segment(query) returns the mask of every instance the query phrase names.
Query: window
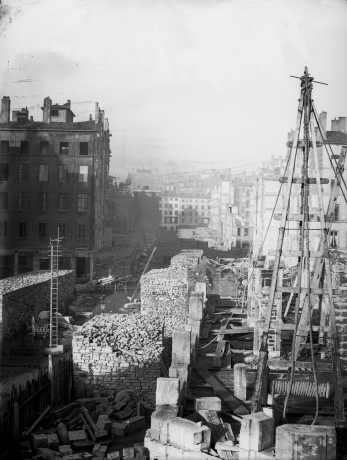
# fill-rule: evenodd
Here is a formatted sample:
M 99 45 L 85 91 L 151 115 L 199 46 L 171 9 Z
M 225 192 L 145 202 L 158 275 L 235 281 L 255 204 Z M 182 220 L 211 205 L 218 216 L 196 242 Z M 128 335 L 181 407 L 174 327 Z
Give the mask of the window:
M 168 219 L 166 216 L 164 219 L 164 224 L 166 224 Z
M 334 220 L 337 221 L 339 220 L 339 205 L 337 204 L 335 204 L 334 215 Z
M 241 228 L 237 228 L 237 236 L 241 236 Z
M 0 237 L 4 238 L 8 237 L 8 225 L 6 221 L 0 221 Z
M 8 210 L 8 192 L 0 192 L 0 210 Z
M 201 209 L 204 209 L 204 205 L 203 206 L 202 204 Z
M 67 183 L 68 181 L 68 165 L 66 164 L 59 164 L 58 177 L 58 182 L 61 183 Z
M 47 141 L 40 141 L 40 154 L 42 155 L 46 155 L 50 153 L 49 144 L 49 142 Z
M 9 177 L 9 163 L 0 163 L 0 181 L 8 181 Z
M 40 165 L 39 166 L 39 182 L 48 182 L 48 166 L 50 165 L 42 164 Z
M 38 195 L 38 208 L 41 210 L 47 210 L 48 206 L 48 193 L 46 192 L 39 192 Z
M 183 224 L 185 221 L 185 219 L 183 218 L 181 220 Z
M 246 201 L 246 208 L 249 208 L 250 206 L 250 201 Z
M 174 214 L 177 215 L 178 215 L 178 211 L 175 211 Z
M 247 190 L 246 193 L 246 197 L 250 197 L 250 190 Z
M 333 248 L 337 248 L 338 246 L 338 232 L 336 231 L 330 231 L 330 247 Z
M 60 142 L 60 152 L 59 150 L 60 155 L 68 155 L 69 153 L 69 143 L 67 142 Z
M 86 223 L 78 223 L 77 226 L 77 238 L 86 238 Z
M 68 194 L 66 193 L 59 193 L 58 198 L 58 209 L 61 211 L 66 211 L 68 208 Z
M 79 177 L 78 181 L 81 183 L 87 183 L 88 181 L 88 165 L 79 165 Z
M 20 144 L 20 154 L 29 154 L 29 141 L 21 141 Z
M 249 211 L 246 211 L 246 217 L 248 220 L 249 217 L 249 213 L 250 215 Z
M 79 155 L 88 155 L 88 142 L 80 142 Z
M 19 192 L 18 197 L 18 210 L 26 210 L 28 207 L 28 192 Z
M 111 202 L 111 210 L 113 210 L 114 212 L 115 208 L 115 202 Z
M 9 154 L 9 141 L 1 141 L 0 146 L 0 153 L 3 154 Z
M 18 178 L 20 182 L 28 181 L 29 179 L 29 165 L 26 163 L 20 163 L 19 165 L 18 174 Z
M 38 236 L 39 238 L 43 238 L 47 237 L 47 222 L 39 222 L 38 225 Z
M 164 215 L 167 215 L 168 213 L 168 211 L 164 211 Z
M 244 236 L 248 236 L 248 228 L 245 228 L 244 231 Z
M 18 225 L 18 237 L 21 238 L 26 238 L 27 236 L 27 222 L 19 222 Z
M 87 194 L 83 194 L 85 193 L 81 194 L 78 194 L 78 203 L 77 210 L 80 211 L 84 212 L 87 211 Z
M 50 114 L 51 112 L 51 116 L 56 117 L 54 116 L 59 116 L 59 110 L 57 109 L 51 109 Z
M 58 223 L 59 233 L 59 237 L 65 238 L 66 236 L 66 223 Z
M 201 216 L 204 216 L 204 212 L 203 213 L 202 211 Z

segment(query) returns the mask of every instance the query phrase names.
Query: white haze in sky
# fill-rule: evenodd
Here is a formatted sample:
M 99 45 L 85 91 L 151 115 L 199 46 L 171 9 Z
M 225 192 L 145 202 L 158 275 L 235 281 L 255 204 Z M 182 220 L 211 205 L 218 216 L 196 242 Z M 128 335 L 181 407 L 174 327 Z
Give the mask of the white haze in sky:
M 98 101 L 108 117 L 112 134 L 112 156 L 111 171 L 116 169 L 118 164 L 132 158 L 145 166 L 146 158 L 155 157 L 165 160 L 226 161 L 232 166 L 260 162 L 286 153 L 287 132 L 294 128 L 300 84 L 289 75 L 301 76 L 306 64 L 317 81 L 327 82 L 329 86 L 315 84 L 313 93 L 317 111 L 328 111 L 328 120 L 338 116 L 347 116 L 346 65 L 347 45 L 347 1 L 343 0 L 104 0 L 8 0 L 3 2 L 7 13 L 1 22 L 0 61 L 0 96 L 9 95 L 14 108 L 28 107 L 35 120 L 42 120 L 42 100 L 49 95 L 54 103 L 64 104 L 70 98 L 76 121 L 88 119 L 91 112 L 94 118 L 94 102 Z

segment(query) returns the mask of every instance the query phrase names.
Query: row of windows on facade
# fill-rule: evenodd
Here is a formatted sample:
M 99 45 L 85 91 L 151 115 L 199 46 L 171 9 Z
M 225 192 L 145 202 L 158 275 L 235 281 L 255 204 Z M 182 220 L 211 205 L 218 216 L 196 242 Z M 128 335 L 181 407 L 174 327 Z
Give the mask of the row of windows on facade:
M 164 211 L 164 215 L 171 215 L 169 216 L 176 215 L 176 216 L 178 215 L 178 211 Z M 194 212 L 195 211 L 190 211 L 192 212 L 182 212 L 181 215 L 184 216 L 192 216 Z M 204 214 L 206 213 L 202 212 L 199 214 L 203 217 L 206 215 Z
M 164 207 L 167 208 L 178 208 L 178 204 L 173 205 L 171 204 L 164 204 Z M 187 209 L 193 209 L 193 206 L 191 205 L 187 205 Z M 203 205 L 200 206 L 201 209 L 205 209 L 205 206 Z M 182 209 L 185 209 L 186 207 L 186 205 L 182 205 Z M 196 210 L 200 208 L 199 207 L 197 204 L 195 207 Z M 207 209 L 209 209 L 212 207 L 208 206 L 207 205 Z M 159 207 L 161 208 L 162 206 L 160 205 Z
M 40 141 L 39 153 L 42 155 L 46 155 L 54 152 L 51 149 L 49 141 Z M 29 141 L 20 141 L 19 154 L 25 155 L 29 155 L 31 153 L 37 153 L 35 152 L 30 152 L 30 145 Z M 59 155 L 69 155 L 70 146 L 69 142 L 60 142 L 59 147 Z M 89 142 L 79 142 L 79 155 L 89 155 Z M 10 154 L 10 145 L 9 141 L 0 141 L 0 154 Z
M 187 219 L 187 222 L 185 218 L 181 218 L 181 223 L 189 223 L 189 224 L 196 223 L 207 223 L 208 221 L 208 219 L 201 219 L 201 220 L 197 218 L 195 219 Z M 164 217 L 164 224 L 171 223 L 178 223 L 178 218 L 176 217 Z
M 24 210 L 31 209 L 28 192 L 18 192 L 17 203 L 17 210 Z M 49 203 L 49 198 L 50 194 L 47 192 L 37 192 L 37 205 L 38 209 L 43 210 L 47 210 Z M 88 194 L 84 193 L 78 193 L 77 196 L 77 211 L 82 212 L 86 212 L 88 209 Z M 59 193 L 57 197 L 57 202 L 58 210 L 63 211 L 68 211 L 68 193 Z M 0 192 L 0 210 L 9 210 L 9 192 Z
M 28 163 L 20 163 L 18 166 L 18 173 L 16 178 L 21 182 L 29 181 L 31 174 L 31 169 Z M 57 178 L 59 183 L 67 183 L 69 174 L 69 164 L 58 164 L 58 174 Z M 48 182 L 49 178 L 49 164 L 39 164 L 38 167 L 38 182 Z M 87 165 L 79 165 L 78 174 L 78 183 L 88 183 L 89 166 Z M 9 163 L 0 163 L 0 181 L 9 181 L 11 174 Z
M 19 238 L 27 238 L 28 236 L 29 226 L 28 222 L 18 222 L 18 232 L 17 234 Z M 38 222 L 37 232 L 38 238 L 44 238 L 48 237 L 48 222 Z M 77 238 L 79 239 L 86 238 L 86 233 L 87 223 L 81 222 L 77 224 Z M 8 227 L 8 221 L 0 221 L 0 237 L 5 238 L 9 236 Z M 58 223 L 59 231 L 59 237 L 65 238 L 67 234 L 67 223 Z
M 133 212 L 127 208 L 118 208 L 117 209 L 115 201 L 110 203 L 111 211 L 115 211 L 118 216 L 131 214 Z
M 200 203 L 205 203 L 208 201 L 204 199 L 181 199 L 182 202 L 188 202 L 192 203 L 194 200 L 196 204 L 197 203 L 202 202 Z M 180 199 L 176 198 L 161 198 L 161 201 L 177 201 Z

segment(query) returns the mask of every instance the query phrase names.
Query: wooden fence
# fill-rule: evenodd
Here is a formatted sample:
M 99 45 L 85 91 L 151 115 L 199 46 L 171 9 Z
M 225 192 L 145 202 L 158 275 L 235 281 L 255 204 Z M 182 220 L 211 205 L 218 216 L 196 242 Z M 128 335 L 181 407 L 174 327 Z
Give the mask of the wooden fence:
M 47 369 L 40 369 L 39 374 L 37 378 L 27 382 L 25 386 L 13 386 L 10 398 L 6 405 L 4 410 L 0 412 L 0 458 L 4 458 L 8 452 L 17 448 L 21 433 L 27 429 L 49 405 L 69 403 L 71 398 L 73 386 L 72 359 L 63 359 L 56 362 L 53 366 L 52 371 L 52 375 L 50 376 Z

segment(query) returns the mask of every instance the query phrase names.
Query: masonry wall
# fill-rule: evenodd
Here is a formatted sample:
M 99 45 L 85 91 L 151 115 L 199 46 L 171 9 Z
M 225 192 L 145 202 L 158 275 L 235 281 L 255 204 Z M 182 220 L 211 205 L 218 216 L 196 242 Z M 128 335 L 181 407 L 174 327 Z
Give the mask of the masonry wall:
M 15 334 L 22 331 L 24 322 L 33 316 L 37 316 L 39 312 L 49 309 L 50 303 L 50 288 L 51 272 L 42 270 L 4 279 L 0 281 L 0 316 L 2 324 L 2 340 Z M 73 298 L 75 282 L 75 276 L 74 271 L 68 270 L 59 270 L 59 300 L 65 302 Z

